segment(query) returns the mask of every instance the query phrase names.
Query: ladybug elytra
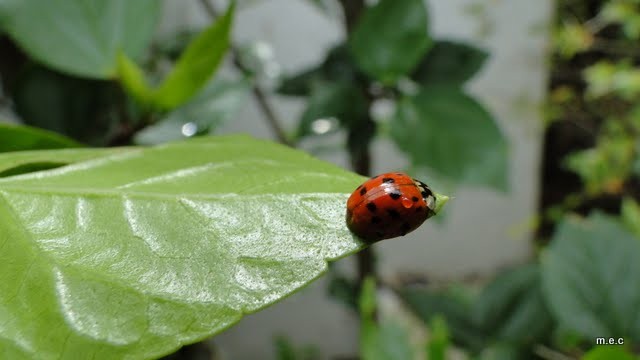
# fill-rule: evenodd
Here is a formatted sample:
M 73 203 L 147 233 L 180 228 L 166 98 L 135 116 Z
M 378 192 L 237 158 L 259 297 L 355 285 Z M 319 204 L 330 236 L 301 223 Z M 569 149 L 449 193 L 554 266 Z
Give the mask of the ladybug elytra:
M 373 242 L 399 236 L 403 236 L 419 227 L 424 221 L 434 215 L 436 211 L 436 196 L 426 184 L 403 173 L 396 172 L 382 174 L 371 178 L 358 187 L 351 195 L 348 200 L 346 218 L 348 228 L 356 235 L 364 240 Z

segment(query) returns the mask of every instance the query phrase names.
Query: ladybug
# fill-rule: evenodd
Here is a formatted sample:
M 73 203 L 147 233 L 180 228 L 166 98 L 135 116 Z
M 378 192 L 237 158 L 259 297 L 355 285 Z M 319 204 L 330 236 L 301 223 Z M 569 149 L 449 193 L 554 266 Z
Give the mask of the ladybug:
M 403 173 L 397 172 L 383 174 L 373 177 L 362 184 L 352 193 L 347 202 L 346 222 L 349 229 L 356 235 L 366 241 L 373 242 L 394 237 L 403 236 L 419 227 L 425 220 L 436 214 L 436 198 L 433 192 L 426 184 Z

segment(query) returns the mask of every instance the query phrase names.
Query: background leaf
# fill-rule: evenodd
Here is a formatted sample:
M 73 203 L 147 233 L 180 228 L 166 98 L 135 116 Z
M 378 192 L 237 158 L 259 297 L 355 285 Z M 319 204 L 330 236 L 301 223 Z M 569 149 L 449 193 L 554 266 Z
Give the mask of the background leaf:
M 640 303 L 640 284 L 637 280 L 640 276 L 640 242 L 630 234 L 615 220 L 600 214 L 596 214 L 583 221 L 572 219 L 563 221 L 542 259 L 542 273 L 545 298 L 552 312 L 563 326 L 582 335 L 591 342 L 597 337 L 627 337 L 629 342 L 638 341 L 640 337 L 640 314 L 637 310 Z
M 431 45 L 432 41 L 428 34 L 428 22 L 427 11 L 422 0 L 381 0 L 375 5 L 370 7 L 362 14 L 350 36 L 349 47 L 356 63 L 364 72 L 384 83 L 390 84 L 407 74 L 415 67 Z
M 621 209 L 621 217 L 624 224 L 627 228 L 630 231 L 634 234 L 636 238 L 640 239 L 640 205 L 634 200 L 630 197 L 623 198 Z
M 432 360 L 447 360 L 447 350 L 450 346 L 449 337 L 449 332 L 445 318 L 442 316 L 437 316 L 432 319 L 429 328 L 430 332 L 428 341 L 426 347 L 427 359 Z
M 83 145 L 73 140 L 49 131 L 44 130 L 27 126 L 21 126 L 3 123 L 0 123 L 0 152 L 7 152 L 25 150 L 50 149 L 79 147 Z
M 321 64 L 293 75 L 285 77 L 280 84 L 277 90 L 279 94 L 294 96 L 310 96 L 314 83 L 319 81 L 349 83 L 354 83 L 365 79 L 365 76 L 354 67 L 346 44 L 340 44 L 331 49 Z
M 53 0 L 49 1 L 27 0 L 0 0 L 0 20 L 3 24 L 3 28 L 30 56 L 47 65 L 63 72 L 85 77 L 105 79 L 115 76 L 117 51 L 121 50 L 133 58 L 139 58 L 149 43 L 160 11 L 161 2 L 154 0 Z
M 407 288 L 400 291 L 399 294 L 408 307 L 412 311 L 427 325 L 431 324 L 434 318 L 441 315 L 446 321 L 453 342 L 475 351 L 480 350 L 488 338 L 484 331 L 474 324 L 472 317 L 471 306 L 471 299 L 466 295 L 452 289 Z
M 488 285 L 483 290 L 474 303 L 473 314 L 475 324 L 483 329 L 485 333 L 489 334 L 497 341 L 522 346 L 544 341 L 552 331 L 553 325 L 552 319 L 543 299 L 540 282 L 538 264 L 529 264 L 501 274 Z
M 155 124 L 145 128 L 136 134 L 134 140 L 136 144 L 153 145 L 181 139 L 190 136 L 186 131 L 196 134 L 213 134 L 220 125 L 231 118 L 240 108 L 249 94 L 250 84 L 246 79 L 237 81 L 216 79 L 210 85 L 200 92 L 189 102 L 166 115 L 162 120 Z M 185 126 L 191 126 L 193 129 L 186 129 Z
M 347 229 L 344 220 L 344 206 L 350 192 L 363 178 L 284 146 L 237 136 L 216 138 L 203 138 L 146 149 L 136 149 L 48 171 L 0 179 L 0 277 L 0 352 L 10 358 L 21 355 L 44 357 L 105 358 L 153 358 L 221 331 L 235 323 L 245 314 L 259 310 L 294 292 L 322 274 L 327 269 L 327 261 L 343 257 L 363 247 Z
M 215 71 L 223 58 L 229 45 L 229 37 L 234 11 L 233 4 L 227 11 L 225 15 L 218 19 L 214 23 L 204 30 L 192 40 L 178 60 L 171 72 L 154 93 L 153 98 L 154 104 L 161 108 L 172 109 L 184 103 L 208 82 L 211 76 Z
M 407 330 L 398 324 L 394 322 L 394 319 L 384 319 L 378 322 L 375 321 L 376 295 L 376 283 L 373 277 L 368 277 L 362 285 L 359 301 L 359 307 L 361 316 L 360 339 L 360 355 L 363 360 L 401 360 L 414 358 L 413 350 L 409 341 L 409 334 Z
M 398 102 L 398 108 L 391 129 L 391 135 L 397 146 L 409 155 L 414 166 L 425 166 L 455 182 L 460 183 L 489 186 L 501 190 L 507 190 L 507 146 L 505 138 L 489 113 L 475 100 L 454 87 L 435 87 L 424 87 L 414 96 L 405 98 Z
M 451 41 L 444 41 L 440 40 L 435 42 L 413 73 L 411 77 L 416 81 L 422 84 L 429 85 L 437 84 L 446 85 L 455 85 L 459 86 L 471 78 L 483 65 L 488 56 L 488 53 L 476 47 L 463 43 Z
M 366 100 L 361 93 L 360 89 L 352 84 L 343 82 L 330 82 L 318 81 L 313 84 L 310 96 L 306 108 L 301 117 L 298 127 L 298 136 L 303 137 L 312 133 L 312 123 L 316 120 L 323 118 L 334 118 L 340 123 L 346 126 L 350 126 L 354 123 L 362 119 L 367 113 Z
M 617 346 L 597 346 L 585 354 L 580 360 L 636 360 L 639 359 L 623 347 Z

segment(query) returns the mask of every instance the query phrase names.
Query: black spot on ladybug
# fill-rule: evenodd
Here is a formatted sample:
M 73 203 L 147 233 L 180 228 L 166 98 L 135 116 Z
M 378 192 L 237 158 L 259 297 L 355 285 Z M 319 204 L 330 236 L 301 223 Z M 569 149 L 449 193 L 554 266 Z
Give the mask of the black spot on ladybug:
M 373 203 L 370 202 L 369 204 L 368 202 L 366 206 L 367 208 L 370 212 L 375 212 L 377 210 L 377 206 Z
M 394 209 L 388 209 L 387 212 L 391 218 L 396 219 L 398 219 L 400 216 L 399 212 Z
M 362 187 L 362 189 L 360 191 L 360 195 L 363 196 L 366 192 L 367 191 L 366 187 Z M 423 193 L 424 195 L 424 192 Z
M 392 178 L 384 178 L 382 179 L 383 183 L 393 183 L 396 181 Z
M 401 197 L 401 193 L 397 192 L 391 192 L 393 193 L 389 193 L 389 195 L 392 199 L 397 200 Z
M 417 202 L 419 199 L 418 197 L 414 196 L 413 195 L 412 200 L 413 202 Z
M 426 190 L 425 192 L 424 189 L 421 193 L 422 197 L 425 198 L 429 195 L 428 194 Z M 361 193 L 362 195 L 362 190 Z
M 378 224 L 383 220 L 380 217 L 374 216 L 371 218 L 371 222 L 374 224 Z
M 402 224 L 402 236 L 406 235 L 409 230 L 410 230 L 411 226 L 409 223 L 406 222 Z

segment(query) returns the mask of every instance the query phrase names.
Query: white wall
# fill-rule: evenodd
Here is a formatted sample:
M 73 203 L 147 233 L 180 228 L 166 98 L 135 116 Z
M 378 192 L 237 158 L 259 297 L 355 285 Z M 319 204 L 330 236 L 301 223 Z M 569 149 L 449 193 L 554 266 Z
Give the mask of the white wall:
M 447 204 L 447 219 L 441 226 L 432 222 L 407 237 L 377 244 L 382 273 L 389 278 L 399 273 L 421 273 L 438 278 L 457 278 L 475 273 L 486 274 L 501 266 L 521 262 L 530 255 L 530 225 L 536 206 L 542 124 L 540 111 L 546 80 L 545 57 L 547 23 L 551 17 L 551 0 L 428 0 L 433 36 L 471 41 L 489 50 L 491 56 L 481 74 L 470 83 L 469 91 L 477 96 L 497 118 L 510 143 L 510 180 L 512 188 L 508 195 L 481 188 L 463 188 L 456 191 L 454 200 Z M 324 280 L 320 279 L 305 290 L 266 310 L 246 317 L 241 323 L 214 339 L 232 359 L 269 359 L 272 353 L 272 336 L 279 333 L 286 335 L 297 344 L 317 344 L 325 356 L 354 354 L 357 349 L 357 320 L 340 305 L 326 298 Z M 260 40 L 271 44 L 284 71 L 291 72 L 310 66 L 319 61 L 324 52 L 343 37 L 340 25 L 313 8 L 308 0 L 268 0 L 250 2 L 251 6 L 242 6 L 237 15 L 234 36 L 236 43 Z M 223 132 L 245 132 L 261 138 L 270 138 L 271 134 L 255 104 L 245 107 L 238 118 L 224 128 Z M 177 24 L 206 22 L 206 17 L 197 1 L 170 0 L 167 7 L 170 11 L 164 26 L 169 29 Z M 376 173 L 398 168 L 406 163 L 390 143 L 382 140 L 376 143 L 374 153 Z M 285 125 L 293 125 L 304 105 L 299 101 L 277 97 L 271 100 Z M 333 156 L 326 158 L 346 167 L 345 156 Z M 350 266 L 348 258 L 342 266 Z

